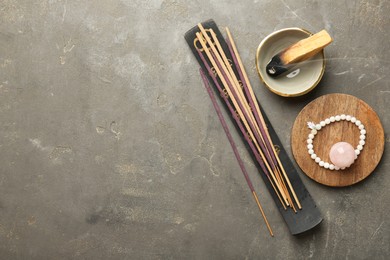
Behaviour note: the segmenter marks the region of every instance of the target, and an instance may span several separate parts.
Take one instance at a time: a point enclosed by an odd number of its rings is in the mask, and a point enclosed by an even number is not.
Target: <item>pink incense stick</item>
[[[263,124],[261,122],[260,118],[253,100],[251,95],[250,94],[246,81],[243,76],[243,74],[237,60],[237,58],[232,48],[231,43],[229,38],[227,38],[226,41],[231,55],[233,59],[233,61],[236,67],[246,95],[248,99],[250,107],[251,107],[263,138],[272,158],[273,166],[277,165],[277,161],[275,156],[273,152],[272,151],[272,146],[269,139],[266,137],[268,136],[265,131]]]
[[[269,231],[270,235],[273,236],[273,233],[260,203],[258,199],[258,197],[254,189],[253,185],[247,172],[243,162],[239,154],[236,146],[232,136],[231,135],[228,127],[221,111],[211,88],[205,75],[204,71],[200,68],[200,73],[206,89],[208,93],[222,125],[226,135],[232,148],[239,165],[248,185],[253,195],[261,213]]]
[[[259,154],[253,143],[249,138],[245,130],[245,129],[236,113],[226,96],[224,94],[223,90],[220,85],[219,83],[202,53],[198,50],[198,54],[200,57],[213,81],[217,87],[226,104],[227,105],[229,110],[233,116],[242,134],[249,145],[256,159],[264,173],[269,177],[269,174],[266,168],[262,159],[261,159]]]

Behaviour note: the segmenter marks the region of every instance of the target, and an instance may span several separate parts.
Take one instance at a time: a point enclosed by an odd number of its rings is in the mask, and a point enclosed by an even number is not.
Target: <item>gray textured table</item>
[[[211,1],[74,1],[70,0],[34,1],[2,0],[0,7],[0,259],[206,259],[388,259],[390,255],[389,196],[389,153],[385,150],[381,163],[369,178],[352,187],[337,189],[319,185],[300,172],[301,177],[324,216],[324,222],[314,231],[298,237],[291,236],[261,180],[243,144],[237,140],[238,145],[275,233],[275,238],[269,237],[231,149],[198,74],[198,66],[183,37],[184,33],[198,22],[212,18],[221,26],[228,26],[233,34],[257,95],[290,156],[290,131],[296,115],[311,100],[324,94],[337,92],[351,94],[364,100],[376,110],[387,133],[390,126],[388,112],[390,92],[389,79],[390,56],[389,51],[390,3],[382,0],[362,1]],[[326,50],[327,66],[323,80],[313,92],[300,98],[285,99],[272,94],[259,82],[254,63],[256,46],[268,34],[278,29],[294,26],[302,27],[314,32],[326,28],[335,40]],[[386,146],[390,140],[386,134]]]

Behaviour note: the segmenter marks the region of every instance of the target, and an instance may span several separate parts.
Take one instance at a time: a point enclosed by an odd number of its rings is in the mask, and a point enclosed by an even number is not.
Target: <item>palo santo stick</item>
[[[202,37],[200,33],[196,33],[197,38],[205,51],[208,58],[212,64],[218,75],[221,81],[228,93],[232,101],[234,106],[243,122],[248,132],[263,160],[267,168],[285,203],[285,204],[289,206],[289,203],[283,190],[280,185],[276,180],[274,175],[270,167],[255,138],[242,111],[235,98],[229,86],[233,81],[223,62],[219,54],[215,48],[214,45],[204,29],[202,25],[198,24],[199,28],[201,29]],[[214,59],[209,49],[203,39],[202,36],[204,37],[211,48],[214,54],[218,61],[214,60]],[[223,74],[219,68],[218,64],[221,66],[224,73]],[[227,77],[228,83],[224,78]]]
[[[333,41],[330,35],[324,30],[319,32],[292,45],[275,55],[267,65],[266,70],[270,76],[275,77],[285,72],[289,69],[290,65],[296,63],[306,60],[313,56],[319,52]]]

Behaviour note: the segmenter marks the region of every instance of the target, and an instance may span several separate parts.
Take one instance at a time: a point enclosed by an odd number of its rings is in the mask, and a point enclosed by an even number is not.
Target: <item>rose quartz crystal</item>
[[[331,162],[336,166],[342,169],[343,168],[348,167],[354,162],[355,158],[355,153],[354,149],[352,145],[346,142],[338,142],[331,147],[329,155]]]

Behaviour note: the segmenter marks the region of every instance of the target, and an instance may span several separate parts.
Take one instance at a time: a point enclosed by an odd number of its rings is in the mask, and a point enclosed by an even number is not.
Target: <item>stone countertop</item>
[[[386,133],[390,126],[389,116],[390,80],[389,76],[390,58],[389,46],[390,4],[383,0],[361,1],[306,1],[300,0],[256,1],[135,1],[131,0],[93,1],[54,0],[45,1],[2,0],[0,6],[0,255],[5,259],[284,259],[388,259],[390,255],[389,241],[390,159],[386,148],[381,162],[373,174],[362,182],[347,188],[330,188],[314,182],[299,170],[300,177],[316,202],[325,219],[319,228],[298,237],[291,236],[242,142],[236,141],[275,234],[274,238],[270,237],[240,171],[239,167],[200,78],[197,63],[184,39],[184,33],[199,22],[213,18],[221,28],[228,26],[234,37],[255,92],[291,158],[290,131],[296,116],[305,105],[317,97],[330,93],[347,93],[362,99],[378,113]],[[326,28],[335,41],[326,48],[327,67],[323,79],[313,92],[298,98],[282,98],[268,91],[260,82],[255,67],[255,52],[260,41],[271,32],[288,27],[300,27],[316,32]],[[232,130],[234,139],[239,140],[239,135]],[[386,146],[390,141],[390,137],[385,135]]]

